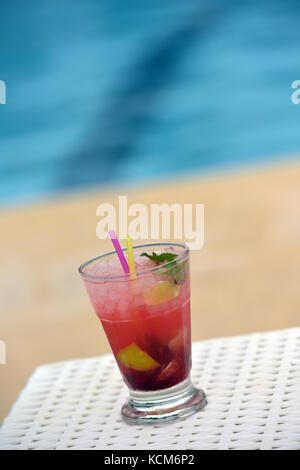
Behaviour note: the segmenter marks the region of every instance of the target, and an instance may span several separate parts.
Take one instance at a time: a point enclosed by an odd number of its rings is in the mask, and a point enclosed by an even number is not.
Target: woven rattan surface
[[[300,449],[300,327],[286,330],[204,341],[193,344],[193,361],[192,378],[194,383],[206,391],[209,404],[202,410],[184,420],[162,425],[131,426],[124,423],[120,415],[120,410],[128,392],[122,380],[112,355],[68,361],[42,366],[36,370],[6,419],[0,431],[0,449],[226,449]]]

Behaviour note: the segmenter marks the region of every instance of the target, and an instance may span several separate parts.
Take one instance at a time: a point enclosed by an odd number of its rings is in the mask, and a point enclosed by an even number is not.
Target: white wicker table
[[[202,387],[207,392],[208,404],[203,410],[184,420],[162,425],[131,426],[124,423],[120,415],[120,409],[127,395],[127,390],[122,380],[112,355],[68,361],[42,366],[36,370],[6,419],[0,431],[0,449],[182,449],[300,449],[300,327],[286,330],[204,341],[193,344],[193,362],[192,377],[194,384]]]

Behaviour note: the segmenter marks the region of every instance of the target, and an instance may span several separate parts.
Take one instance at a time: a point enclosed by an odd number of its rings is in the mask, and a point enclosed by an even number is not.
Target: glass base
[[[129,400],[123,405],[122,410],[123,419],[130,424],[139,424],[168,422],[184,418],[194,413],[204,407],[207,402],[205,393],[201,390],[197,389],[193,386],[189,377],[173,387],[153,392],[147,392],[130,390]]]

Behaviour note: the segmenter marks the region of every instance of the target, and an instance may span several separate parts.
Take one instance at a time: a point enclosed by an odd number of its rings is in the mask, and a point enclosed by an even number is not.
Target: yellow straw
[[[131,236],[127,235],[126,243],[127,249],[128,263],[129,267],[130,275],[132,279],[136,278],[135,268],[133,252]]]

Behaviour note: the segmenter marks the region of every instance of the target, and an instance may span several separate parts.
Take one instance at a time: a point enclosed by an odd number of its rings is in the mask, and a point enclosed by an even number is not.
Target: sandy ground
[[[101,202],[117,203],[119,194],[128,194],[128,203],[205,203],[205,244],[202,250],[191,254],[193,340],[299,326],[300,291],[299,286],[300,262],[300,165],[293,165],[204,179],[198,178],[132,190],[125,187],[109,192],[92,192],[61,199],[1,214],[1,253],[0,276],[1,320],[0,339],[6,343],[7,363],[0,366],[0,421],[6,415],[35,367],[41,364],[78,357],[86,357],[109,352],[108,343],[90,304],[76,269],[80,263],[111,248],[110,242],[97,240],[95,232],[97,220],[96,209]]]

